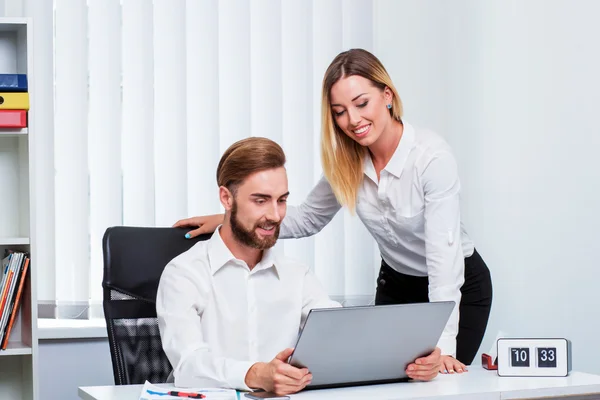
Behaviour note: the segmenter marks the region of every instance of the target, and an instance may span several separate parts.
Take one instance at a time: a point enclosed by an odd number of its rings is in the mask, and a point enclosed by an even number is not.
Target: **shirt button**
[[[379,279],[379,281],[378,282],[380,286],[384,286],[386,283],[385,279]]]

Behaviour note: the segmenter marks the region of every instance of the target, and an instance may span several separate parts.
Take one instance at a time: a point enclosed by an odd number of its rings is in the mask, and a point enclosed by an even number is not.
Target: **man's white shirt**
[[[295,345],[300,327],[312,308],[340,307],[339,303],[331,300],[320,283],[306,265],[275,255],[271,249],[264,251],[262,259],[251,271],[245,262],[235,258],[224,243],[218,229],[209,240],[195,244],[191,249],[172,260],[166,267],[160,279],[156,303],[159,326],[163,348],[174,370],[175,385],[185,387],[223,387],[250,390],[245,383],[245,375],[255,362],[269,362],[282,350]]]

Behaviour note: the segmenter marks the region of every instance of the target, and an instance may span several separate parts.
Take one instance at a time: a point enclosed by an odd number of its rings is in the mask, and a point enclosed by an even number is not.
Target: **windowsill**
[[[84,339],[107,338],[107,330],[104,318],[81,319],[68,319],[38,318],[38,336],[40,340],[65,339]],[[373,296],[365,295],[357,295],[355,296],[330,296],[334,300],[340,302],[345,306],[361,306],[373,304]]]
[[[75,319],[60,319],[40,318],[38,321],[38,336],[40,340],[55,339],[78,339],[107,338],[107,330],[105,320],[101,318],[96,318],[87,320]]]

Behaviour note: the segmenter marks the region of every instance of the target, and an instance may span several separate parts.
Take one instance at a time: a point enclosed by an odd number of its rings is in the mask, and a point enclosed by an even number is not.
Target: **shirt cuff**
[[[238,390],[249,391],[254,391],[245,384],[245,378],[249,370],[256,362],[244,361],[233,361],[229,366],[227,379],[229,383],[230,387]]]
[[[441,355],[449,355],[456,358],[456,340],[455,336],[443,334],[439,340],[437,345],[441,350]]]

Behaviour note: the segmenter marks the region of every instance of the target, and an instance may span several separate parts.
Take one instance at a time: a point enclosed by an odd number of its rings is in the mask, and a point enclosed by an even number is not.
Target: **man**
[[[157,312],[163,347],[174,369],[175,386],[222,387],[246,390],[262,389],[280,394],[296,393],[310,383],[312,376],[308,370],[295,368],[287,363],[302,323],[312,308],[339,307],[339,303],[332,301],[307,266],[276,256],[271,248],[277,241],[280,223],[285,216],[288,187],[284,153],[278,144],[268,139],[253,137],[236,142],[222,156],[217,171],[220,201],[226,211],[223,223],[208,241],[198,243],[169,263],[161,276],[157,297]],[[419,379],[430,379],[435,375],[439,361],[439,351],[409,366]]]

